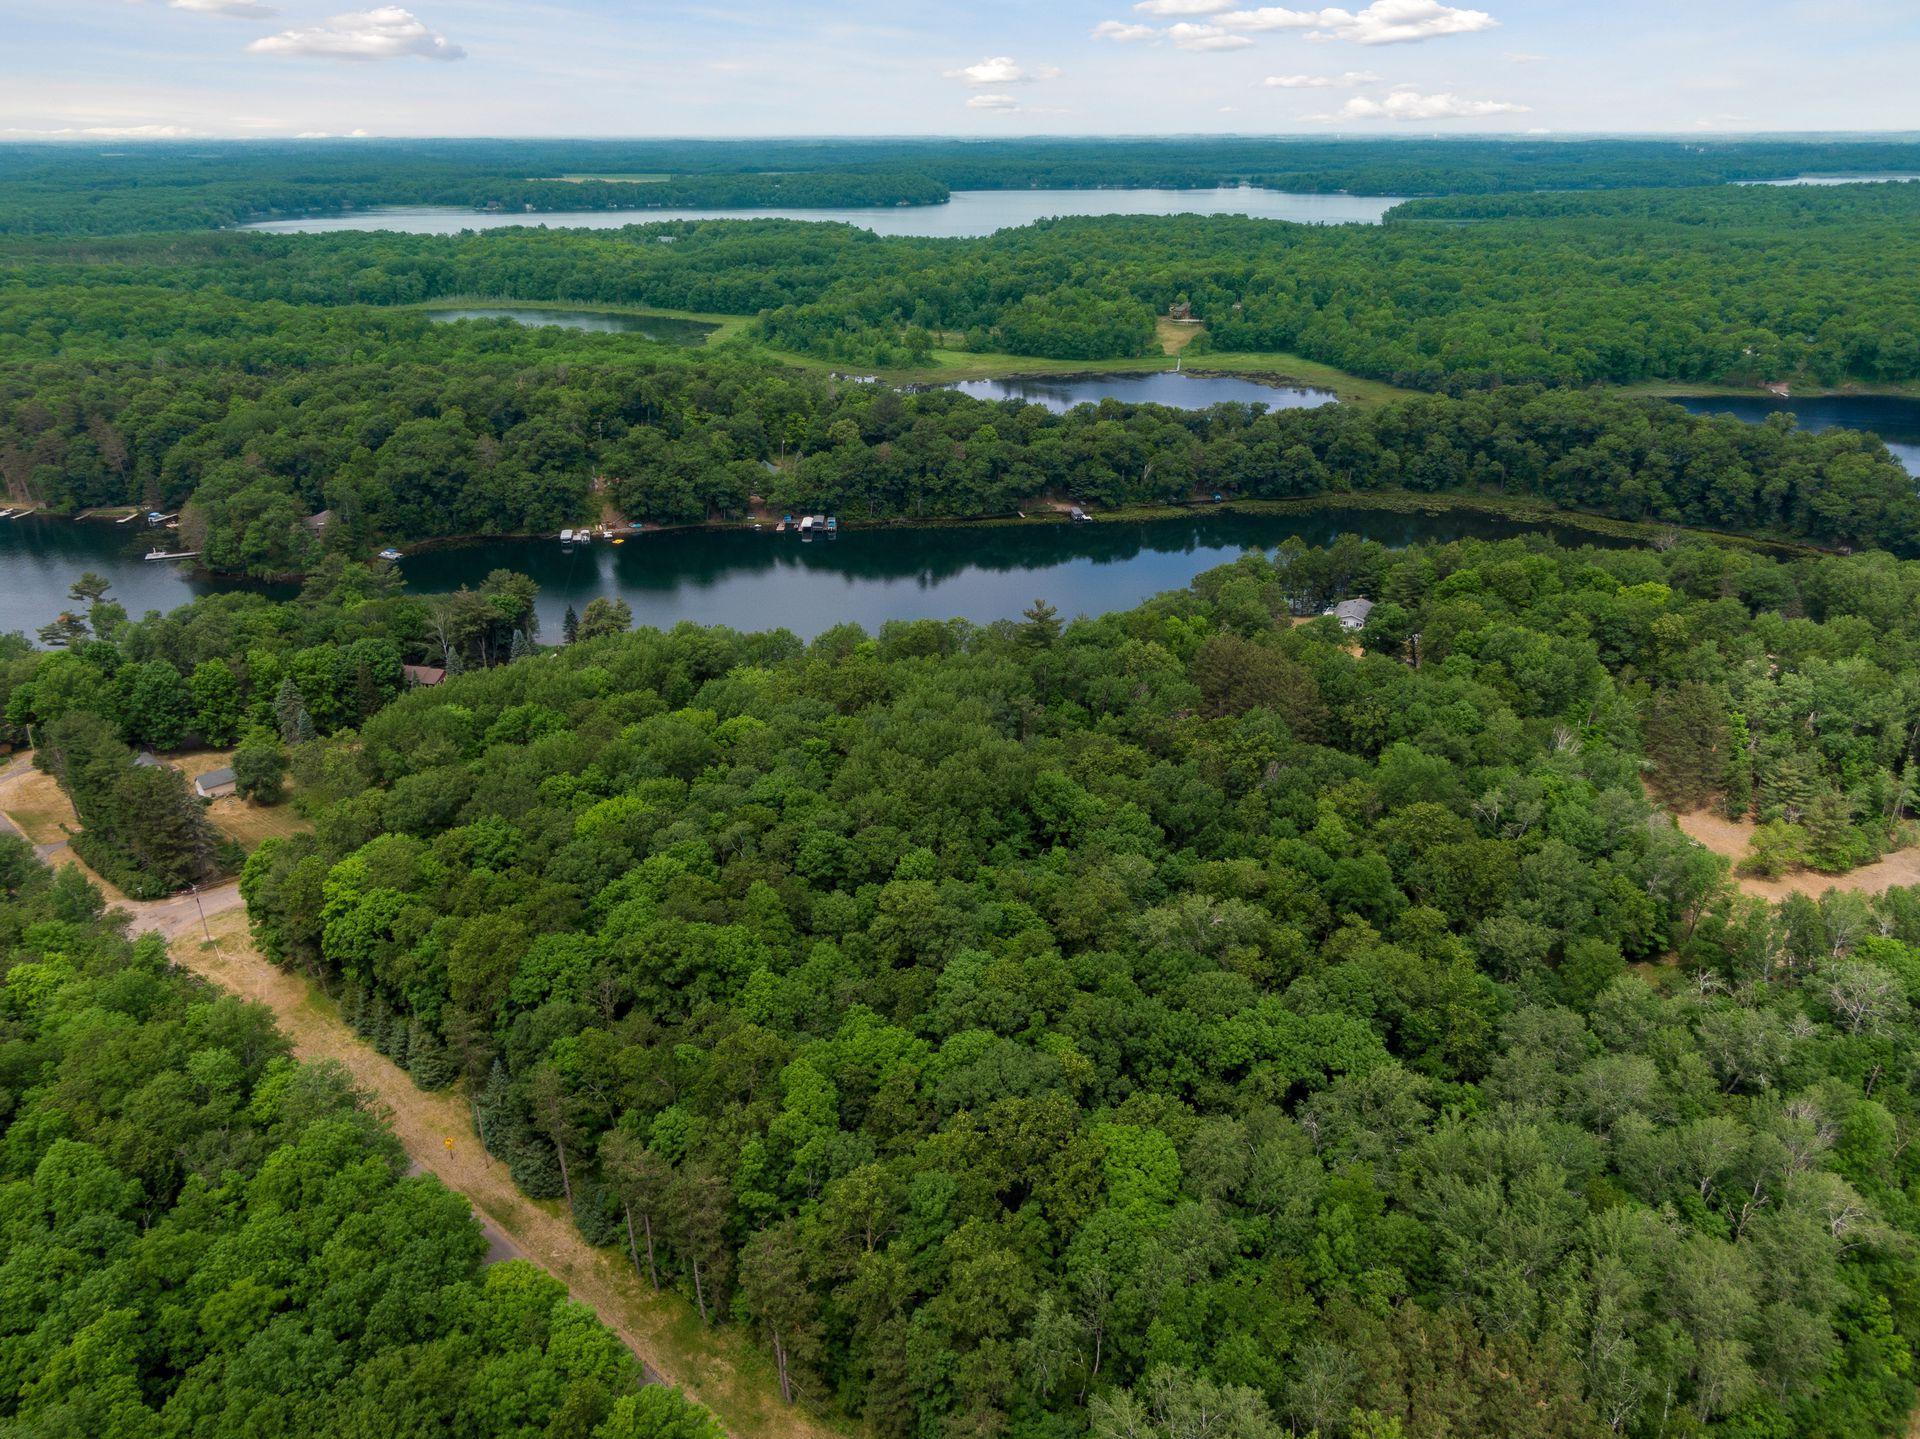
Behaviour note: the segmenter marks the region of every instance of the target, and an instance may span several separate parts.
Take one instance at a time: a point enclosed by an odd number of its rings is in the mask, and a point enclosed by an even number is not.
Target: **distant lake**
[[[1353,507],[1268,516],[1202,510],[1177,518],[1078,525],[962,525],[849,531],[830,541],[739,529],[659,533],[567,551],[554,538],[482,541],[412,554],[398,563],[410,591],[442,592],[480,583],[498,566],[521,571],[537,581],[543,637],[558,641],[563,613],[601,595],[624,598],[641,625],[668,627],[683,620],[757,630],[785,627],[806,638],[847,621],[875,630],[889,619],[961,617],[979,623],[1014,618],[1038,596],[1068,615],[1094,615],[1131,607],[1253,549],[1269,549],[1292,535],[1319,546],[1346,532],[1399,548],[1418,542],[1541,534],[1566,544],[1621,545],[1570,526],[1540,526],[1464,509],[1422,514]],[[68,607],[67,587],[86,569],[110,579],[112,595],[134,615],[184,604],[196,594],[246,586],[199,577],[182,565],[140,559],[152,540],[145,526],[34,518],[0,522],[0,629],[35,631]]]
[[[504,308],[476,307],[425,311],[427,318],[436,324],[462,320],[509,320],[526,326],[566,328],[589,332],[637,334],[647,339],[663,343],[692,346],[702,345],[717,326],[699,321],[598,311],[584,311],[520,307]]]
[[[1773,186],[1830,186],[1852,184],[1902,182],[1920,180],[1920,173],[1866,173],[1862,174],[1806,175],[1780,179],[1746,180],[1733,182],[1742,185]]]
[[[674,220],[777,218],[802,221],[847,223],[886,235],[941,237],[979,236],[1053,217],[1072,215],[1124,215],[1229,214],[1313,224],[1379,223],[1387,210],[1404,201],[1399,197],[1291,193],[1248,187],[1200,190],[1131,189],[956,191],[941,205],[837,209],[653,209],[529,212],[484,212],[444,207],[381,208],[342,214],[256,222],[240,228],[271,233],[321,233],[380,230],[436,234],[514,226],[603,229]]]
[[[1838,428],[1865,430],[1877,434],[1910,473],[1920,477],[1920,399],[1897,396],[1843,396],[1780,399],[1766,395],[1727,397],[1680,397],[1675,401],[1693,414],[1728,414],[1756,424],[1775,414],[1794,414],[1800,427],[1815,432]]]
[[[1321,389],[1272,386],[1239,376],[1207,376],[1171,371],[1133,374],[1109,374],[1072,377],[1023,377],[962,381],[948,387],[982,400],[1022,400],[1062,413],[1078,405],[1111,398],[1129,403],[1154,403],[1181,409],[1196,410],[1227,402],[1264,405],[1272,409],[1312,408],[1338,401],[1335,393]]]

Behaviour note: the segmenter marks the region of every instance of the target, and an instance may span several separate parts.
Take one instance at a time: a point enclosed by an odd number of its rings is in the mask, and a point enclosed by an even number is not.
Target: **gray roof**
[[[197,785],[204,789],[217,787],[223,785],[236,783],[235,771],[230,767],[222,767],[204,772],[196,780]]]
[[[141,751],[135,754],[133,762],[136,767],[158,767],[161,762],[151,752]]]
[[[1365,624],[1375,603],[1365,598],[1342,600],[1327,612],[1344,623]]]

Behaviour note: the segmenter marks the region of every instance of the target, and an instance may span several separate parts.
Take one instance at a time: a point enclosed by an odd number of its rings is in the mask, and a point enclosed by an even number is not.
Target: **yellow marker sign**
[[[446,1151],[450,1154],[454,1151],[455,1143],[453,1137],[449,1136],[443,1140]]]

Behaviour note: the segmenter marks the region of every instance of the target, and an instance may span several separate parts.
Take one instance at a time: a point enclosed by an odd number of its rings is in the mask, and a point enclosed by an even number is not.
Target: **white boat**
[[[403,553],[396,548],[388,547],[378,552],[378,557],[389,562],[394,562],[403,558]]]
[[[559,538],[562,546],[571,546],[575,540],[575,531],[570,528],[563,528],[560,532]]]

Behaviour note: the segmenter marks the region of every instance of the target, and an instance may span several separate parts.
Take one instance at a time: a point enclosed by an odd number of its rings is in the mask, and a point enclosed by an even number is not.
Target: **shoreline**
[[[1535,497],[1486,492],[1379,489],[1278,497],[1235,496],[1216,503],[1204,500],[1123,506],[1089,512],[1088,524],[1146,523],[1188,519],[1207,514],[1279,517],[1333,509],[1371,510],[1389,513],[1434,515],[1466,510],[1544,527],[1554,526],[1652,545],[1676,537],[1701,537],[1714,543],[1785,556],[1835,552],[1820,546],[1787,537],[1743,534],[1652,520],[1629,520],[1558,506]],[[1023,514],[867,518],[840,517],[840,533],[1049,526],[1074,524],[1063,510],[1036,507]],[[391,543],[406,557],[501,542],[559,541],[556,533],[516,531],[436,536]],[[786,540],[766,525],[756,532],[748,519],[720,519],[678,524],[648,524],[619,537],[631,541],[696,533],[734,533]],[[301,584],[310,570],[265,578],[193,565],[192,572],[227,584]],[[43,507],[32,512],[35,517],[69,522],[113,524],[111,514],[96,508],[73,515]],[[591,547],[610,545],[610,539],[596,536]]]
[[[1670,537],[1699,537],[1717,543],[1781,556],[1833,553],[1819,546],[1788,538],[1740,534],[1655,521],[1631,521],[1557,506],[1530,497],[1483,493],[1427,492],[1394,489],[1269,498],[1257,497],[1151,505],[1135,505],[1088,512],[1090,525],[1167,522],[1210,514],[1277,517],[1341,509],[1435,515],[1466,510],[1518,522],[1571,529],[1616,539],[1640,540],[1650,545]],[[1049,509],[1020,514],[965,516],[889,517],[862,520],[840,516],[840,533],[1054,526],[1073,525],[1067,513]],[[783,541],[789,537],[765,527],[756,532],[747,520],[712,520],[674,525],[653,525],[623,537],[631,541],[697,533],[758,535]],[[405,545],[403,556],[500,542],[559,541],[554,534],[523,532],[434,537]],[[592,548],[610,543],[596,536]]]

